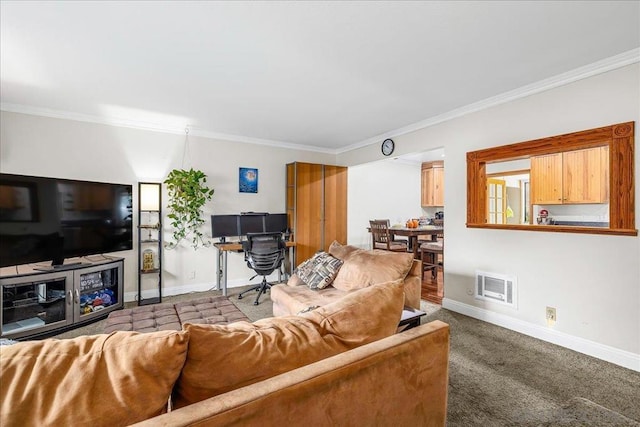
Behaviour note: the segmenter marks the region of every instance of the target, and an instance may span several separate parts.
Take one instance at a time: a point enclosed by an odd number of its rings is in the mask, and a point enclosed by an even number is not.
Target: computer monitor
[[[241,235],[239,231],[239,215],[211,215],[212,238],[221,238],[222,241],[227,237],[237,236]]]
[[[281,232],[283,233],[287,231],[288,226],[287,217],[287,213],[278,213],[274,214],[269,214],[265,216],[265,232]]]
[[[246,214],[239,216],[239,232],[241,236],[245,236],[249,233],[264,233],[264,214]]]

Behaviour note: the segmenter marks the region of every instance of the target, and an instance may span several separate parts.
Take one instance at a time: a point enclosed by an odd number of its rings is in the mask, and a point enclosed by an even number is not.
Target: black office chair
[[[259,291],[258,295],[253,305],[258,305],[260,296],[268,290],[271,286],[265,277],[281,267],[284,257],[286,245],[282,237],[282,233],[247,233],[247,240],[243,242],[243,248],[247,265],[257,273],[250,280],[259,275],[263,276],[262,282],[256,286],[239,294],[238,299],[242,299],[243,294],[253,291]]]

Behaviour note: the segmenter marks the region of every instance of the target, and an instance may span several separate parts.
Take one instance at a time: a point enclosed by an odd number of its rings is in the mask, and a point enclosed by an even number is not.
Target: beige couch
[[[143,422],[138,426],[187,426],[195,424],[206,426],[250,426],[271,427],[294,426],[372,426],[376,425],[411,426],[444,426],[446,421],[448,368],[449,328],[445,323],[435,321],[412,329],[239,389],[191,405]]]
[[[250,426],[315,425],[445,425],[448,373],[448,325],[436,321],[400,334],[394,334],[405,299],[402,284],[397,281],[373,286],[350,293],[336,302],[300,315],[263,319],[253,323],[239,322],[226,325],[185,324],[183,331],[163,331],[143,333],[121,331],[66,340],[49,340],[26,342],[0,348],[0,426],[86,425],[111,427],[138,423],[151,426],[208,425],[212,426],[233,425]],[[166,414],[169,397],[174,409]]]
[[[343,262],[331,284],[323,289],[311,289],[294,274],[286,284],[272,286],[271,295],[274,316],[294,315],[312,307],[322,307],[343,297],[351,291],[375,284],[401,279],[405,295],[405,306],[420,309],[422,277],[422,265],[420,260],[414,260],[412,253],[400,253],[381,250],[367,250],[348,245],[342,245],[334,241],[327,252]]]

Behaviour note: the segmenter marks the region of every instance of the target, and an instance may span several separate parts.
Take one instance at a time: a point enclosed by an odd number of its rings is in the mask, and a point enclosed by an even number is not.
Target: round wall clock
[[[388,156],[392,154],[394,150],[395,146],[394,141],[391,139],[387,139],[383,141],[381,148],[383,155]]]

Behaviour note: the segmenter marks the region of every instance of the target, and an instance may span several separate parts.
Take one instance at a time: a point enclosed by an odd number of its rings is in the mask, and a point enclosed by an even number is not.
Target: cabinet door
[[[601,147],[601,185],[602,203],[609,203],[610,195],[609,184],[610,186],[609,163],[609,148],[609,146]]]
[[[422,183],[421,187],[422,193],[421,200],[422,198],[422,206],[434,206],[434,194],[433,190],[434,182],[434,177],[433,168],[423,168],[422,171]]]
[[[322,213],[323,203],[323,165],[319,164],[299,163],[295,163],[295,172],[296,192],[295,199],[296,203],[295,210],[295,224],[294,237],[296,242],[295,257],[295,266],[314,255],[318,250],[322,249],[323,219]]]
[[[444,168],[438,167],[433,169],[432,176],[433,174],[433,206],[444,206]]]
[[[55,273],[38,273],[9,278],[0,279],[1,294],[0,299],[1,306],[0,317],[0,336],[8,338],[20,338],[67,326],[73,322],[72,299],[73,275],[69,272],[57,272]]]
[[[421,206],[430,206],[430,202],[429,197],[431,193],[429,190],[429,183],[432,179],[432,170],[430,169],[422,168],[421,173]]]
[[[328,251],[330,244],[335,240],[342,244],[347,244],[347,168],[336,166],[324,165],[324,227],[323,250]]]
[[[295,163],[291,163],[286,165],[286,212],[288,216],[288,227],[292,234],[295,227],[295,200],[296,194],[295,181]],[[295,235],[292,235],[293,240],[295,241]]]
[[[123,288],[123,261],[74,270],[74,283],[75,287],[74,292],[74,322],[82,321],[100,316],[109,311],[122,307],[123,303],[121,292]]]
[[[444,206],[444,168],[439,164],[434,166],[432,163],[423,163],[421,171],[421,206]]]
[[[602,163],[601,156],[603,152],[602,146],[590,149],[571,151],[563,153],[563,203],[571,204],[586,203],[601,203],[606,199],[606,195],[602,192]]]
[[[562,204],[562,153],[541,156],[531,157],[530,175],[531,195],[531,200],[532,204]]]

